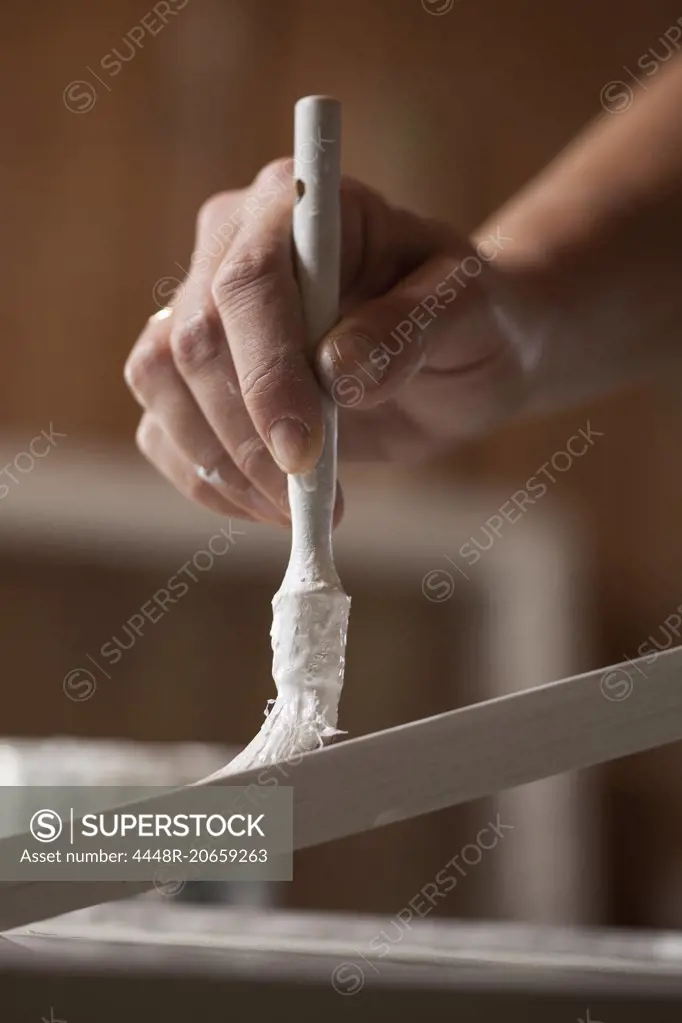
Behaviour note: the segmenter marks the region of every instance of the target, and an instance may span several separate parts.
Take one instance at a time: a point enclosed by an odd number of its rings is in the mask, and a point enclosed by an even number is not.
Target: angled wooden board
[[[316,845],[479,798],[560,773],[582,769],[682,739],[682,646],[657,655],[597,670],[342,743],[304,756],[296,762],[256,769],[208,783],[244,786],[285,785],[294,787],[296,849]],[[84,882],[80,883],[34,882],[0,885],[0,929],[8,929],[84,907],[136,894],[150,885],[121,882]],[[145,811],[153,810],[154,799],[145,802]]]

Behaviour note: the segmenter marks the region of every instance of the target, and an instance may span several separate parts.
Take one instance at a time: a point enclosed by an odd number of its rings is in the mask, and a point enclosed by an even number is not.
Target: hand
[[[136,437],[142,453],[183,493],[219,513],[287,524],[286,472],[301,473],[315,466],[322,444],[321,385],[339,404],[339,457],[349,461],[419,459],[492,425],[520,403],[524,384],[523,364],[496,311],[504,305],[509,283],[494,263],[509,240],[494,231],[474,248],[446,226],[395,208],[359,182],[344,178],[342,189],[341,319],[309,361],[292,260],[291,227],[294,194],[290,160],[266,166],[248,189],[219,194],[204,204],[198,216],[195,248],[187,278],[169,307],[151,318],[127,360],[125,376],[132,393],[145,410]]]

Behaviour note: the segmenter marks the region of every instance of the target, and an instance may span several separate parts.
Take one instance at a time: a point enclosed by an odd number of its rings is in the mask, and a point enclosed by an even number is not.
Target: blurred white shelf
[[[17,482],[0,502],[0,540],[9,547],[45,548],[55,555],[76,556],[119,563],[130,558],[137,564],[189,557],[226,524],[226,520],[183,498],[132,450],[114,447],[76,447],[65,441],[25,475],[16,474]],[[347,515],[335,534],[335,547],[340,563],[363,573],[380,569],[388,578],[441,565],[447,569],[446,555],[453,557],[465,539],[479,534],[488,517],[496,513],[513,491],[416,484],[404,469],[373,465],[342,473]],[[575,522],[549,495],[513,523],[505,522],[499,539],[481,559],[481,571],[511,568],[529,555],[574,545]],[[264,566],[285,565],[290,544],[287,531],[233,519],[234,529],[241,531],[227,557],[216,559],[216,570],[233,573],[240,568],[250,573]],[[27,443],[5,439],[0,444],[0,462],[6,466]]]

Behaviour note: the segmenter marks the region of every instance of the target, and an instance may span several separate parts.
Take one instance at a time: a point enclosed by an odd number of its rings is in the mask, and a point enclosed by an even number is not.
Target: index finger
[[[257,220],[243,226],[215,276],[212,291],[215,304],[222,321],[245,405],[257,431],[282,469],[289,473],[303,473],[313,468],[321,452],[323,437],[322,397],[307,350],[305,329],[294,269],[291,234],[292,214],[295,199],[293,179],[283,192],[258,211]],[[272,169],[267,173],[282,173]]]

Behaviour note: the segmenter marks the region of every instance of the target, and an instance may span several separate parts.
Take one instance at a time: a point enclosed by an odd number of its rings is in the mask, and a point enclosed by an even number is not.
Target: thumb
[[[368,409],[389,399],[404,386],[411,377],[427,364],[440,371],[463,371],[493,354],[494,343],[488,331],[466,329],[487,301],[482,278],[493,271],[472,252],[464,258],[443,254],[433,257],[383,296],[366,302],[341,321],[320,344],[316,353],[317,371],[322,382],[339,406]]]

